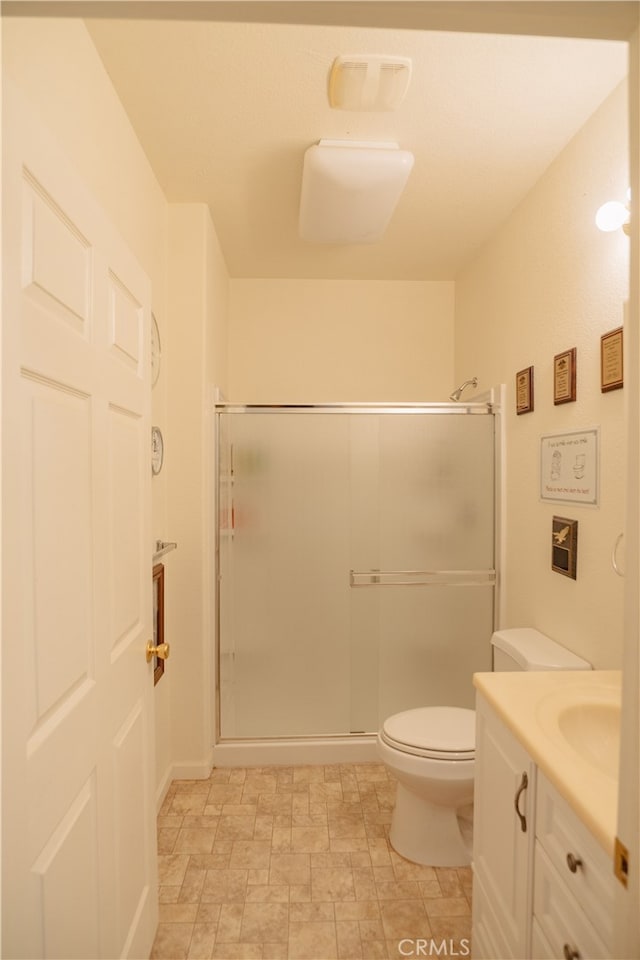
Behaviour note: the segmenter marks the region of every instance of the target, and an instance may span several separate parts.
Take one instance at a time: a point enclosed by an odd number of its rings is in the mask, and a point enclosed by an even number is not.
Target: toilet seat
[[[451,707],[425,707],[406,711],[393,715],[385,721],[380,732],[380,737],[388,746],[401,752],[423,757],[453,761],[472,761],[475,756],[475,712],[471,709]]]

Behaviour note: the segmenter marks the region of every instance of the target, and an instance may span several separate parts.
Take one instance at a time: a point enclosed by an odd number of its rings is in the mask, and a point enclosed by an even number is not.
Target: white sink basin
[[[620,705],[613,703],[587,703],[583,702],[570,705],[561,710],[558,715],[558,727],[561,734],[570,746],[586,761],[613,779],[617,779],[618,773],[620,733]]]
[[[561,744],[588,765],[614,781],[618,779],[621,705],[619,688],[603,684],[591,684],[569,683],[542,698],[538,706],[537,717],[546,734]]]

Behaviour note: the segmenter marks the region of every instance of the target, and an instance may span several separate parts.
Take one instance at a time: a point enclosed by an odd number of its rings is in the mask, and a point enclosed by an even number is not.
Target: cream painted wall
[[[229,399],[256,402],[396,401],[445,400],[453,388],[454,283],[450,282],[387,282],[295,280],[255,280],[233,280],[231,284],[229,340]]]
[[[170,405],[167,421],[166,442],[172,456],[167,465],[168,478],[169,526],[178,544],[172,571],[172,602],[167,614],[167,629],[171,637],[172,718],[170,735],[174,777],[208,777],[213,741],[213,618],[212,599],[214,584],[211,527],[213,519],[211,506],[213,485],[211,452],[212,410],[212,377],[224,385],[226,377],[224,358],[216,353],[225,342],[224,322],[216,332],[210,326],[212,316],[226,317],[228,290],[226,269],[208,209],[205,204],[175,204],[169,209],[169,364],[168,368]]]
[[[456,378],[477,374],[483,384],[507,383],[506,426],[507,431],[506,626],[533,625],[591,661],[598,668],[621,665],[623,640],[623,580],[614,573],[610,560],[613,545],[624,524],[625,476],[625,391],[600,392],[600,336],[623,323],[628,289],[628,239],[622,232],[603,234],[593,225],[596,208],[607,199],[623,198],[629,183],[627,133],[628,126],[626,86],[620,86],[559,156],[507,222],[456,280]],[[541,502],[539,498],[539,457],[540,435],[599,425],[601,441],[600,507]],[[554,514],[578,520],[578,576],[575,582],[550,569],[550,520]],[[553,355],[577,347],[577,402],[553,406]],[[534,365],[534,412],[515,415],[515,373]]]

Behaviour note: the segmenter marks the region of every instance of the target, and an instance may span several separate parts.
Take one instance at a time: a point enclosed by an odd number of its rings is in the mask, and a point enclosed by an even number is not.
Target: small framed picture
[[[554,405],[558,405],[576,400],[576,347],[559,354],[554,357]]]
[[[164,643],[164,565],[160,563],[153,566],[153,645],[157,647]],[[164,659],[155,656],[154,661],[154,686],[158,683],[164,672]]]
[[[601,392],[606,392],[622,388],[624,383],[623,378],[623,328],[619,327],[601,336]]]
[[[516,413],[518,415],[533,411],[534,407],[533,376],[533,365],[516,373]]]
[[[557,516],[552,518],[552,570],[573,579],[577,579],[577,545],[578,521]]]

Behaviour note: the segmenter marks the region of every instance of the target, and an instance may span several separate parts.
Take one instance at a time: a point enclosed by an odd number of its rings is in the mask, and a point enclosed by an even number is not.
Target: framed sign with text
[[[576,358],[577,352],[575,347],[554,356],[554,405],[558,405],[576,400]]]
[[[516,375],[516,414],[518,415],[533,411],[534,407],[533,382],[533,365],[520,371]]]
[[[601,392],[606,392],[622,388],[624,384],[623,371],[623,328],[619,327],[601,336]]]
[[[585,430],[541,436],[540,470],[540,498],[547,501],[579,503],[594,506],[598,505],[599,455],[599,431],[597,427]]]

